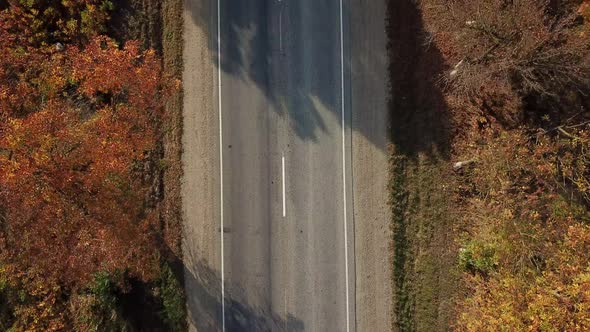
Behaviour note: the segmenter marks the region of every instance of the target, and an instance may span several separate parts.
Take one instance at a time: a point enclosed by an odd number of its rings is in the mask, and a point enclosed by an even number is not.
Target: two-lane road
[[[217,31],[213,30],[217,56],[219,133],[220,197],[219,228],[224,230],[220,238],[222,295],[222,329],[233,331],[295,330],[318,331],[355,331],[354,254],[350,160],[350,114],[348,102],[347,35],[346,5],[337,0],[220,0],[217,4]]]

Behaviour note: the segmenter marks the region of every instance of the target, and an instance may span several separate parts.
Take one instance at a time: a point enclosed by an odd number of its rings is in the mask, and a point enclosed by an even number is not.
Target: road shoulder
[[[388,206],[388,125],[389,121],[387,100],[388,82],[388,67],[386,25],[386,1],[350,0],[351,11],[350,22],[352,113],[352,156],[355,235],[356,295],[356,323],[358,331],[390,331],[393,308],[393,296],[391,284],[392,262],[390,251],[392,236],[390,228],[391,210]]]
[[[221,312],[220,285],[219,210],[219,198],[218,118],[216,96],[215,58],[211,51],[212,43],[210,29],[212,20],[210,15],[216,9],[211,7],[210,0],[184,0],[184,61],[183,84],[184,91],[183,108],[183,152],[182,159],[184,176],[182,183],[183,218],[183,252],[189,331],[212,331],[219,330]]]

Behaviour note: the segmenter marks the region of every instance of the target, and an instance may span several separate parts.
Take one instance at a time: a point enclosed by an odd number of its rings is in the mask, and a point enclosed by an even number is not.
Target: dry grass
[[[166,233],[166,240],[173,252],[180,262],[182,261],[181,242],[182,213],[181,198],[182,158],[182,88],[174,93],[166,105],[163,138],[163,158],[165,165],[163,184],[164,184],[164,200],[162,206],[162,217]],[[162,5],[163,29],[163,55],[165,72],[176,79],[181,80],[183,67],[182,63],[183,41],[182,37],[183,27],[182,16],[183,0],[165,0]]]
[[[456,272],[457,251],[454,239],[454,227],[450,151],[450,140],[452,136],[447,102],[444,93],[437,84],[437,79],[446,68],[445,60],[436,45],[424,43],[427,38],[419,8],[413,1],[389,1],[389,44],[391,97],[390,101],[392,146],[390,156],[390,205],[392,209],[394,314],[392,330],[397,331],[448,331],[453,315],[459,277]]]
[[[186,321],[186,311],[184,290],[176,289],[184,285],[182,260],[182,214],[181,181],[183,173],[182,168],[182,99],[183,93],[181,88],[172,95],[165,108],[165,116],[162,141],[163,153],[163,158],[165,165],[163,177],[163,200],[161,204],[161,215],[165,242],[168,246],[173,257],[170,264],[172,274],[168,277],[173,281],[168,291],[171,293],[169,315],[174,316],[178,324]],[[183,0],[165,0],[162,4],[162,51],[165,73],[181,81],[183,66],[183,22],[182,18],[183,6]],[[184,322],[181,329],[187,329]]]

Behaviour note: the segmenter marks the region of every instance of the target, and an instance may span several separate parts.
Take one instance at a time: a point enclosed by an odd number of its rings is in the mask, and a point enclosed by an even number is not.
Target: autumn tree
[[[535,97],[540,103],[552,102],[554,107],[565,104],[564,98],[574,93],[587,93],[590,85],[590,41],[583,16],[586,10],[579,6],[580,1],[519,0],[515,1],[493,0],[463,1],[422,0],[422,6],[429,19],[427,23],[430,39],[448,47],[446,51],[450,56],[450,69],[440,78],[445,86],[468,101],[474,101],[508,124],[515,125],[524,118],[521,111],[513,114],[523,101]]]
[[[173,84],[162,76],[160,61],[153,50],[141,50],[137,41],[119,45],[107,37],[95,35],[101,30],[84,31],[84,26],[95,26],[89,20],[104,22],[104,7],[109,1],[44,1],[18,2],[0,13],[0,172],[0,302],[13,308],[4,318],[17,330],[47,331],[72,329],[73,294],[87,289],[99,273],[123,276],[117,281],[124,289],[126,277],[152,281],[158,273],[159,253],[154,231],[157,226],[157,217],[147,205],[146,196],[149,187],[142,175],[144,165],[156,142],[161,108]],[[65,44],[65,49],[58,49],[45,42],[53,40],[45,33],[80,40],[81,33],[89,42]],[[34,26],[36,19],[43,21],[44,27]],[[55,10],[64,12],[51,19]]]
[[[14,36],[25,42],[37,46],[50,45],[57,42],[66,43],[74,42],[79,43],[87,41],[89,37],[105,33],[107,29],[106,25],[114,8],[114,3],[109,0],[70,0],[66,1],[56,0],[8,0],[10,10],[4,11],[3,16],[20,25],[21,33]]]
[[[590,184],[590,115],[587,111],[590,101],[590,46],[588,1],[574,0],[488,0],[464,1],[420,0],[425,26],[425,47],[438,48],[445,60],[445,67],[439,81],[449,106],[454,128],[453,155],[461,160],[474,160],[473,164],[456,171],[457,224],[459,228],[457,262],[466,292],[458,302],[456,319],[452,324],[457,331],[585,331],[590,329],[590,263],[587,252],[590,248]]]

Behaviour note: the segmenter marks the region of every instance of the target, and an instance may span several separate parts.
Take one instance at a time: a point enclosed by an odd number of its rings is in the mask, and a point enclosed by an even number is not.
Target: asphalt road
[[[218,16],[219,31],[212,30],[218,57],[220,130],[221,199],[220,225],[223,229],[222,248],[223,312],[222,323],[228,331],[300,330],[311,331],[355,331],[354,232],[352,214],[351,169],[350,165],[351,145],[348,70],[348,22],[346,5],[334,0],[220,0]]]
[[[393,307],[391,240],[388,182],[388,64],[386,26],[387,0],[343,0],[342,16],[339,0],[185,0],[184,5],[182,202],[183,210],[183,257],[189,331],[361,331],[391,331]]]

